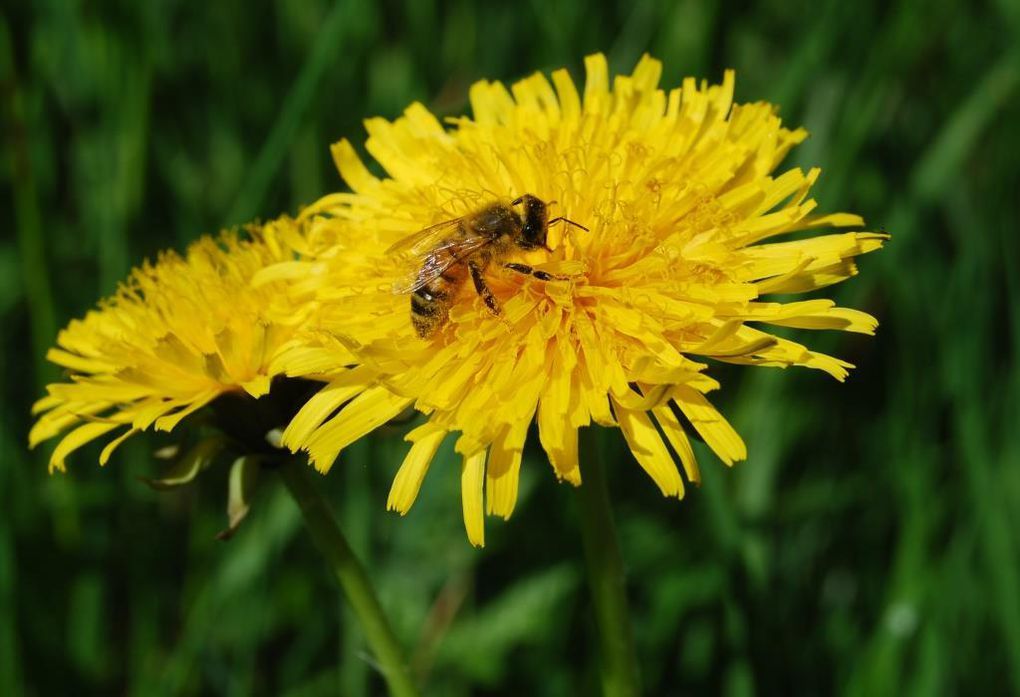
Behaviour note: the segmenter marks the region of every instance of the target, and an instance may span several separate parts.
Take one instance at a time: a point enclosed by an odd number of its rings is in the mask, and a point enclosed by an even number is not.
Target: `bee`
[[[561,222],[589,231],[585,227],[562,216],[548,220],[548,208],[555,200],[548,203],[531,194],[526,194],[508,202],[495,202],[465,216],[445,221],[419,231],[397,242],[386,252],[413,260],[416,266],[409,275],[393,284],[393,293],[410,294],[411,322],[419,337],[426,339],[434,335],[447,321],[456,295],[469,277],[476,292],[493,315],[501,315],[500,305],[486,283],[484,275],[491,263],[502,263],[503,268],[544,281],[564,279],[524,264],[502,262],[514,252],[541,249],[552,251],[547,245],[548,226]]]

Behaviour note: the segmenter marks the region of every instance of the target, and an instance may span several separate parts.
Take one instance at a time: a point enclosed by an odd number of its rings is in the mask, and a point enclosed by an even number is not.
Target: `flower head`
[[[684,485],[677,460],[689,481],[699,482],[699,472],[683,423],[686,419],[726,464],[746,458],[745,444],[704,395],[718,387],[704,359],[761,366],[806,366],[844,380],[849,364],[768,332],[768,325],[874,333],[875,319],[822,298],[780,303],[768,295],[804,293],[855,275],[854,256],[880,248],[885,235],[859,231],[789,236],[793,232],[862,226],[861,217],[844,213],[817,215],[809,192],[820,171],[776,170],[790,149],[807,137],[803,129],[786,129],[770,103],[733,104],[734,73],[727,72],[720,86],[685,80],[679,89],[659,90],[661,63],[645,56],[631,75],[610,78],[603,55],[586,59],[587,79],[581,95],[565,70],[533,75],[511,86],[481,81],[469,90],[474,117],[455,118],[449,130],[420,104],[412,104],[398,120],[369,119],[366,149],[388,174],[374,177],[345,140],[334,147],[335,160],[352,193],[330,195],[304,213],[333,241],[302,269],[291,267],[298,295],[312,293],[323,304],[317,318],[318,341],[342,345],[333,363],[334,378],[295,418],[283,436],[286,445],[307,451],[318,469],[326,470],[344,447],[412,404],[428,420],[406,437],[413,443],[393,483],[388,506],[403,513],[411,506],[438,445],[451,433],[463,458],[462,493],[466,528],[472,544],[483,544],[482,511],[508,518],[515,505],[522,451],[532,421],[557,478],[579,485],[578,429],[593,423],[620,428],[635,458],[666,496],[683,497]],[[408,296],[391,292],[407,261],[386,251],[409,232],[531,193],[589,230],[563,225],[551,227],[546,249],[511,254],[508,259],[552,275],[548,281],[490,264],[483,275],[501,313],[497,316],[467,280],[450,301],[448,321],[424,341],[412,326]],[[307,356],[328,355],[311,341]],[[301,362],[301,349],[287,359]]]
[[[99,463],[104,464],[118,445],[133,434],[151,427],[168,432],[186,417],[225,393],[246,393],[256,398],[268,393],[272,377],[280,372],[275,362],[310,308],[290,305],[279,284],[264,284],[255,290],[249,283],[259,269],[292,259],[291,245],[282,240],[296,233],[294,221],[285,218],[252,229],[247,237],[228,232],[216,239],[206,237],[193,244],[184,256],[165,251],[155,262],[136,268],[115,294],[79,320],[72,321],[57,337],[57,346],[47,353],[48,360],[67,369],[68,378],[50,385],[32,410],[40,415],[29,436],[31,446],[63,434],[51,457],[50,468],[64,470],[67,455],[89,442],[114,431],[122,431],[103,449]]]

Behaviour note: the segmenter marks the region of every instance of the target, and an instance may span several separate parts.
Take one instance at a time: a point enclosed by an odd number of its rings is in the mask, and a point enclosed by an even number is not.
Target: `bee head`
[[[519,243],[520,247],[527,250],[541,248],[547,248],[548,215],[547,204],[540,199],[530,194],[525,194],[514,201],[512,205],[521,205],[523,209],[522,214],[522,229]]]

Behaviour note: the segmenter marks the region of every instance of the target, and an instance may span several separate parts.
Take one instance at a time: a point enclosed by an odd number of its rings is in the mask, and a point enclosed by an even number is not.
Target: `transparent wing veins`
[[[474,235],[459,237],[449,237],[450,229],[460,224],[460,218],[442,222],[426,228],[399,241],[389,248],[388,253],[401,257],[409,268],[406,274],[393,283],[394,294],[404,294],[413,293],[441,276],[447,269],[470,256],[491,242],[489,237]]]
[[[446,236],[449,229],[460,225],[462,218],[454,218],[426,227],[399,240],[386,250],[386,254],[400,256],[413,256],[420,257],[426,255],[447,238]]]

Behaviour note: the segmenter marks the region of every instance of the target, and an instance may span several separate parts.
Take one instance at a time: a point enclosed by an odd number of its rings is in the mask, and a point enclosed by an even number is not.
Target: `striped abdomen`
[[[422,270],[423,274],[430,266],[450,265],[442,274],[414,291],[411,296],[411,321],[419,337],[427,339],[448,321],[450,308],[456,295],[467,276],[467,265],[462,261],[455,261],[451,263],[449,257],[454,253],[447,249],[437,249],[428,256]]]

